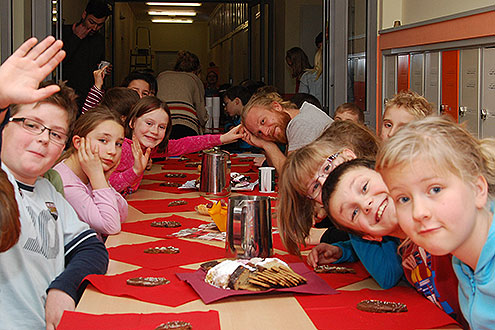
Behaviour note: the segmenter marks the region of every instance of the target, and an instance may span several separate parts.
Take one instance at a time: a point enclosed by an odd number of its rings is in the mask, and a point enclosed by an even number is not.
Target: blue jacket
[[[400,240],[394,237],[385,236],[381,242],[366,240],[349,233],[350,240],[333,244],[341,248],[344,255],[334,263],[339,263],[360,261],[369,273],[382,288],[387,289],[395,286],[403,277],[403,269],[401,263],[401,259],[397,252]]]
[[[472,330],[483,329],[495,329],[495,227],[495,215],[491,227],[488,234],[487,240],[482,249],[475,271],[461,261],[457,258],[453,256],[453,267],[459,282],[459,303],[463,314]]]

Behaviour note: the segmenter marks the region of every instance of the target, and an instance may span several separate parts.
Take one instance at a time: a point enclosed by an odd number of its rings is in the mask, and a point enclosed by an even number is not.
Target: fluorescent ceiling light
[[[149,16],[150,15],[170,16],[196,16],[197,13],[193,11],[189,11],[171,10],[167,10],[161,11],[152,10],[148,11]]]
[[[193,20],[189,19],[152,19],[152,22],[155,23],[193,23]]]
[[[146,5],[155,6],[183,6],[198,7],[202,5],[201,3],[191,3],[173,2],[146,2]]]

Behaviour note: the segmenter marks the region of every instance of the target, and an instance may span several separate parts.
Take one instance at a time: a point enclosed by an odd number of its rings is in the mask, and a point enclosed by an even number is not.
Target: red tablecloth
[[[202,197],[192,198],[182,198],[179,196],[178,198],[168,199],[146,200],[132,201],[128,201],[128,204],[134,207],[143,213],[168,213],[175,212],[194,211],[196,206],[200,204],[205,204],[210,201]],[[169,203],[178,200],[184,200],[188,203],[184,205],[168,206]]]
[[[172,307],[176,307],[199,298],[193,289],[182,281],[177,278],[176,272],[194,272],[193,270],[189,270],[177,267],[167,268],[169,269],[155,270],[142,268],[132,271],[112,276],[104,275],[88,275],[85,279],[93,284],[94,287],[105,294],[116,296],[129,297],[143,301],[164,305]],[[133,286],[126,283],[127,279],[136,277],[164,277],[171,282],[168,284],[152,287]]]
[[[166,172],[160,172],[162,173],[148,174],[144,175],[143,179],[155,180],[164,181],[177,182],[184,183],[187,181],[194,180],[198,178],[199,177],[199,173],[190,173],[172,172],[168,172],[166,173],[177,174],[185,174],[185,177],[167,177],[165,176]]]
[[[169,313],[133,314],[129,313],[121,314],[108,314],[98,315],[75,312],[65,311],[57,330],[85,330],[89,329],[94,330],[141,330],[148,329],[153,330],[160,324],[172,321],[183,321],[191,323],[193,329],[210,330],[220,330],[219,315],[217,311],[199,312]]]
[[[365,289],[357,291],[342,291],[336,296],[309,296],[297,295],[296,298],[302,307],[318,329],[367,329],[382,330],[398,329],[403,330],[439,328],[456,322],[453,319],[413,289],[409,287],[395,287],[388,290],[375,290]],[[358,310],[356,306],[359,302],[366,299],[373,299],[403,303],[407,305],[408,312],[400,313],[369,313]]]
[[[171,215],[173,216],[155,218],[150,220],[140,221],[130,223],[126,223],[122,224],[122,231],[134,233],[149,236],[160,238],[173,238],[169,235],[183,229],[190,228],[197,228],[199,225],[208,223],[208,222],[196,219],[187,218],[177,215]],[[154,221],[176,221],[180,222],[182,226],[174,228],[152,227],[151,224]]]
[[[216,247],[201,243],[187,241],[180,239],[168,239],[150,242],[140,244],[122,245],[121,246],[108,248],[110,259],[132,264],[151,269],[157,270],[171,267],[196,263],[204,261],[215,260],[225,257],[225,249]],[[147,248],[160,247],[163,246],[173,246],[179,248],[180,252],[176,254],[150,254],[142,252]]]

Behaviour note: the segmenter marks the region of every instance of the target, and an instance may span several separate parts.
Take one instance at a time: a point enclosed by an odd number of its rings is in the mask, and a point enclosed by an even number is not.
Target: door
[[[435,109],[437,110],[437,114],[440,114],[440,75],[440,52],[429,52],[425,54],[425,75],[424,96],[429,102],[433,104]]]
[[[483,48],[482,73],[481,107],[480,116],[481,118],[481,135],[483,138],[488,137],[495,137],[495,48]]]
[[[397,92],[398,92],[409,89],[409,55],[407,54],[405,55],[398,55],[397,58]]]
[[[397,56],[393,55],[388,56],[384,56],[383,61],[383,91],[382,96],[383,94],[382,106],[381,113],[383,114],[387,100],[391,99],[395,95],[397,91],[397,76],[396,72],[397,64]]]
[[[474,136],[479,137],[479,71],[480,49],[464,49],[460,51],[460,66],[459,89],[459,109],[458,114],[459,122],[466,124],[468,129]]]
[[[458,117],[458,99],[459,65],[459,50],[454,50],[452,51],[446,51],[442,52],[442,75],[441,73],[442,81],[441,85],[442,87],[442,93],[441,100],[442,98],[441,113],[451,116],[457,123]]]
[[[424,95],[424,54],[411,54],[410,75],[410,90],[414,91],[420,95]]]
[[[323,62],[324,94],[323,92],[324,107],[328,108],[331,116],[333,116],[334,110],[338,105],[347,102],[354,102],[364,110],[366,123],[371,127],[375,127],[376,119],[376,37],[377,15],[377,0],[324,0],[323,29],[329,37],[325,37]]]

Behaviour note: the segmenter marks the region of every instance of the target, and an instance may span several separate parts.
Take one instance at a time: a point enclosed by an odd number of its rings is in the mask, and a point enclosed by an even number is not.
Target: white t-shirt
[[[288,146],[287,148],[288,152],[293,151],[305,146],[318,138],[322,134],[325,129],[333,123],[333,120],[324,112],[315,106],[305,101],[301,106],[299,114],[294,117],[288,124],[286,129],[286,133],[288,141]]]
[[[20,214],[21,232],[18,243],[6,252],[0,254],[0,309],[2,313],[0,320],[0,329],[46,329],[45,314],[46,291],[50,283],[65,269],[65,257],[64,246],[84,231],[90,229],[87,224],[79,220],[75,212],[65,199],[58,193],[48,180],[39,177],[34,186],[19,185],[7,167],[2,162],[2,169],[7,173],[8,177],[14,188]]]

